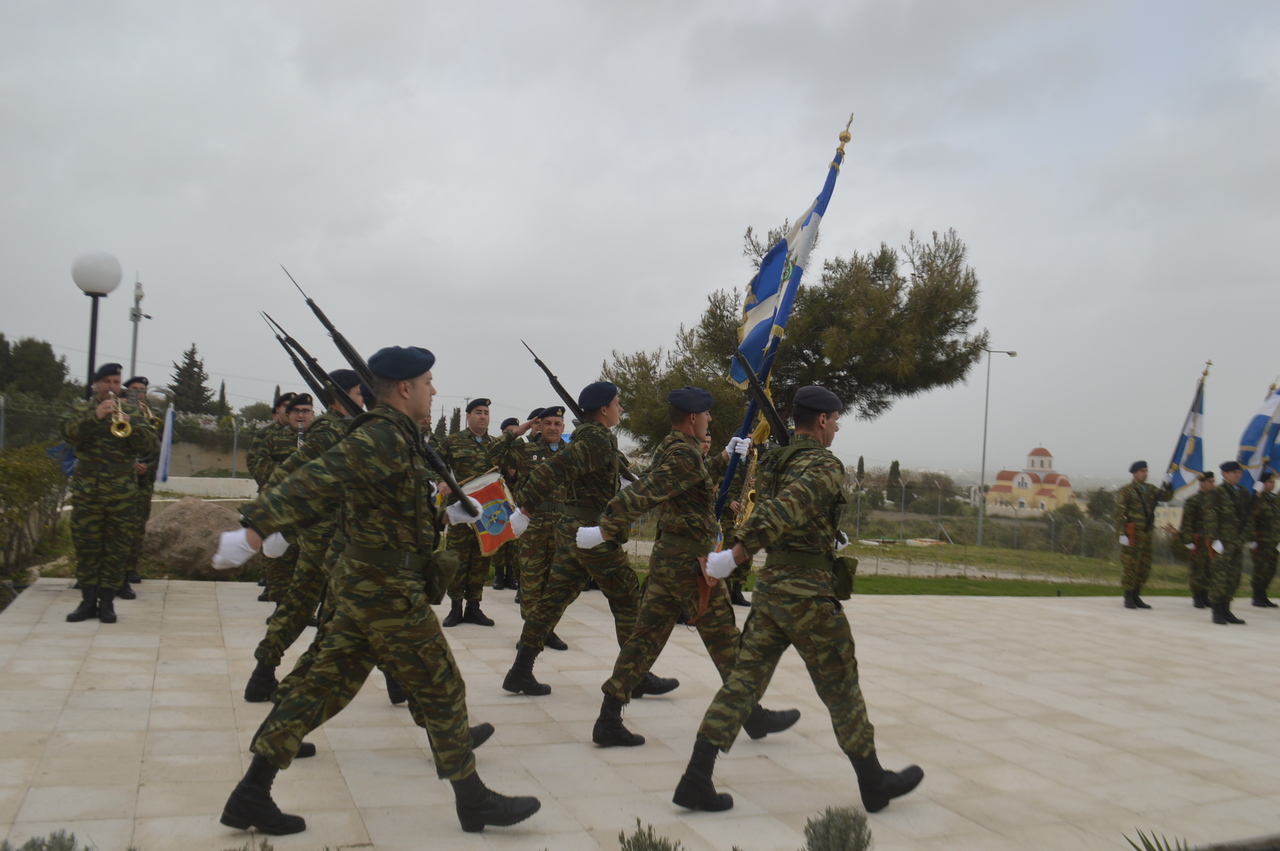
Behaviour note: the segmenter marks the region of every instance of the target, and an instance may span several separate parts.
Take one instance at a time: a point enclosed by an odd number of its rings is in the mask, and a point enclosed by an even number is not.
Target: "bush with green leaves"
[[[821,815],[811,817],[807,820],[804,830],[807,845],[800,851],[865,851],[871,847],[872,837],[865,812],[848,807],[832,808],[828,807]]]
[[[0,579],[8,579],[24,566],[24,561],[44,538],[55,531],[67,486],[67,479],[59,466],[45,451],[52,444],[40,443],[0,452]]]

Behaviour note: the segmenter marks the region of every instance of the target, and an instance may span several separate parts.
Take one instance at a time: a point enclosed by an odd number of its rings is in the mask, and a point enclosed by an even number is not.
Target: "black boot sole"
[[[719,812],[728,810],[733,807],[733,797],[727,793],[712,793],[710,797],[698,781],[689,779],[687,775],[682,777],[676,789],[672,799],[673,803],[690,810],[700,810],[710,812]]]
[[[602,725],[598,720],[592,732],[592,742],[601,747],[635,747],[644,745],[646,740],[644,736],[632,733],[623,726],[619,725],[620,729],[612,729],[607,725]]]
[[[304,831],[306,826],[305,820],[298,816],[291,816],[282,813],[281,817],[287,821],[273,823],[263,822],[246,813],[231,808],[241,792],[241,788],[238,784],[220,817],[220,824],[242,830],[254,829],[269,835],[287,835]]]
[[[551,694],[551,687],[545,684],[536,682],[532,683],[519,682],[509,674],[504,680],[502,687],[505,691],[515,694],[524,694],[530,696],[545,696]]]
[[[504,798],[514,806],[521,807],[512,811],[504,811],[488,814],[471,812],[465,813],[460,807],[456,810],[462,830],[469,833],[478,833],[483,831],[486,826],[504,827],[514,825],[527,819],[538,812],[541,807],[541,802],[534,798],[521,796]]]
[[[911,765],[899,772],[885,772],[886,777],[891,774],[894,776],[893,787],[868,800],[867,796],[862,796],[863,804],[867,812],[878,812],[884,809],[893,799],[904,796],[914,790],[924,778],[924,772],[917,766]]]

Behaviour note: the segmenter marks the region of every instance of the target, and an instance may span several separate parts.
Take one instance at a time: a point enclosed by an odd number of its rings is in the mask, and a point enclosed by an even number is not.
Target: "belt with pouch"
[[[98,473],[125,473],[134,471],[133,462],[111,462],[84,460],[79,460],[76,467],[76,472],[89,474]]]
[[[827,570],[832,570],[834,559],[833,555],[787,550],[777,550],[768,552],[765,563],[765,567],[789,566]]]
[[[679,548],[696,556],[704,556],[714,548],[714,544],[669,532],[659,529],[655,543],[664,543]]]
[[[563,506],[561,513],[565,515],[592,525],[597,525],[600,519],[601,511],[573,505],[567,504]]]
[[[415,552],[369,548],[348,542],[343,552],[346,557],[389,569],[396,570],[403,568],[416,573],[421,572],[430,562],[429,556]]]

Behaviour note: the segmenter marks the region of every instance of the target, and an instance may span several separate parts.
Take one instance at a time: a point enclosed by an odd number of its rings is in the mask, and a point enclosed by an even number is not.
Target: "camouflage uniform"
[[[138,477],[133,466],[135,459],[151,451],[156,441],[155,432],[147,418],[125,400],[119,400],[120,410],[130,416],[131,434],[123,439],[111,434],[112,416],[98,419],[95,413],[98,402],[78,407],[61,426],[61,437],[74,448],[78,461],[71,485],[71,534],[76,555],[76,578],[82,588],[118,589],[123,582],[130,552],[134,545],[135,521],[138,509]]]
[[[336,529],[336,515],[331,515],[296,530],[294,545],[297,551],[291,581],[279,600],[280,604],[270,620],[266,634],[254,652],[258,662],[273,668],[279,665],[284,653],[302,633],[319,604],[326,582],[326,556]],[[334,408],[315,418],[307,431],[303,446],[296,449],[271,475],[268,486],[280,483],[300,467],[324,454],[345,437],[350,420]]]
[[[660,444],[651,467],[636,483],[621,491],[606,507],[600,523],[601,532],[609,539],[624,539],[631,523],[645,512],[656,509],[658,533],[650,558],[650,570],[633,632],[622,647],[609,680],[602,685],[603,693],[625,704],[663,649],[682,610],[694,617],[698,612],[702,572],[697,560],[714,548],[718,530],[714,514],[713,484],[698,440],[675,430]],[[739,635],[723,582],[712,586],[708,606],[695,625],[723,681],[727,678],[735,656]]]
[[[288,767],[305,735],[343,709],[362,685],[375,662],[393,674],[423,717],[440,777],[457,781],[476,771],[467,721],[464,683],[426,595],[426,574],[434,567],[433,553],[437,536],[436,513],[429,496],[421,433],[416,423],[389,406],[381,405],[357,419],[347,437],[241,510],[246,522],[261,533],[325,520],[340,498],[346,547],[336,559],[331,580],[336,600],[335,611],[304,678],[294,678],[254,739],[251,750],[277,768]]]
[[[1280,499],[1275,492],[1269,493],[1264,491],[1258,494],[1253,513],[1253,538],[1258,546],[1252,551],[1252,565],[1251,588],[1255,600],[1266,596],[1269,583],[1275,576],[1278,556],[1277,545],[1280,541]]]
[[[277,463],[272,460],[269,451],[273,441],[274,432],[288,429],[277,422],[272,421],[258,429],[254,436],[247,454],[247,463],[248,469],[258,486],[260,491],[266,484]]]
[[[1127,592],[1137,592],[1148,580],[1151,570],[1153,531],[1156,503],[1170,500],[1174,494],[1169,486],[1160,488],[1134,480],[1118,489],[1115,516],[1118,535],[1128,536],[1129,544],[1121,547],[1120,555],[1122,567],[1122,589]]]
[[[834,591],[834,542],[843,505],[844,469],[838,458],[809,435],[796,435],[790,446],[765,453],[757,470],[758,501],[750,518],[737,531],[738,540],[750,556],[764,547],[769,553],[765,566],[759,570],[751,611],[745,623],[735,665],[703,717],[697,737],[727,753],[742,726],[768,686],[782,653],[793,644],[805,663],[818,694],[829,710],[840,748],[852,757],[862,758],[874,753],[874,729],[868,718],[859,683],[855,647],[849,624]]]
[[[1206,595],[1209,588],[1212,561],[1214,556],[1211,546],[1213,537],[1207,533],[1208,517],[1213,501],[1213,491],[1199,491],[1187,498],[1183,508],[1182,518],[1179,529],[1179,541],[1185,545],[1192,545],[1189,555],[1188,568],[1188,583],[1193,595]]]
[[[448,593],[451,600],[477,603],[481,601],[490,568],[490,558],[482,556],[475,528],[469,524],[460,524],[447,532],[447,547],[458,555],[459,565]],[[460,483],[488,472],[494,465],[491,455],[495,441],[489,434],[477,436],[466,429],[451,435],[440,443],[440,453]]]
[[[1251,514],[1254,503],[1254,496],[1248,489],[1224,481],[1212,491],[1213,498],[1206,525],[1206,533],[1211,541],[1218,540],[1223,544],[1224,552],[1216,555],[1212,562],[1210,597],[1212,602],[1229,604],[1240,583],[1245,537],[1251,531]]]
[[[269,488],[275,470],[300,448],[305,443],[305,432],[300,435],[298,430],[286,426],[266,431],[261,451],[265,462],[260,461],[259,471],[265,471],[265,478],[260,484],[260,493]],[[268,599],[272,602],[281,603],[291,583],[299,556],[299,548],[294,530],[286,529],[284,533],[291,545],[286,554],[278,558],[261,557],[263,566],[262,571],[266,579]]]
[[[146,526],[150,516],[155,485],[157,479],[161,431],[150,417],[146,417],[153,430],[154,439],[151,448],[146,452],[138,456],[137,462],[145,464],[147,468],[145,472],[137,475],[138,489],[135,505],[134,524],[132,542],[125,567],[126,572],[136,570],[145,536]]]
[[[577,425],[569,444],[531,472],[515,496],[517,504],[531,511],[555,499],[556,494],[564,493],[565,505],[555,523],[555,558],[540,600],[526,619],[519,643],[540,652],[547,637],[590,576],[607,598],[614,619],[616,638],[621,648],[634,629],[640,596],[638,580],[626,553],[613,540],[586,551],[575,546],[578,527],[598,525],[603,509],[618,491],[621,458],[613,432],[594,420]]]
[[[555,527],[564,506],[562,491],[558,491],[537,506],[529,506],[532,516],[528,527],[518,540],[506,547],[517,547],[521,598],[520,607],[522,620],[528,620],[540,599],[550,571],[555,551]],[[533,469],[551,458],[567,445],[558,439],[553,445],[541,440],[522,441],[512,435],[505,435],[495,444],[495,457],[503,467],[511,467],[517,471],[517,482],[523,482]]]

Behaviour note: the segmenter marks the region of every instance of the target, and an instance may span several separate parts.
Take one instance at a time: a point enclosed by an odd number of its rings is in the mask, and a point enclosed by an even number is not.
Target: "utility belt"
[[[564,512],[566,507],[564,503],[552,501],[545,501],[537,506],[536,511],[542,513],[553,513],[558,514]]]
[[[661,543],[676,547],[696,556],[704,556],[714,548],[714,539],[708,539],[700,540],[659,529],[655,543]]]
[[[784,550],[769,551],[766,557],[765,567],[783,567],[787,566],[828,571],[833,574],[833,591],[837,600],[847,600],[851,597],[858,563],[857,558],[844,556]]]
[[[392,570],[403,569],[423,577],[428,600],[434,605],[441,604],[458,569],[459,563],[456,553],[446,550],[438,551],[429,555],[416,552],[368,548],[348,542],[343,552],[346,557]]]
[[[601,514],[601,510],[591,509],[574,505],[564,504],[560,512],[565,515],[592,525],[598,525]]]
[[[79,460],[76,467],[77,473],[102,474],[120,474],[134,472],[133,463],[128,461],[114,462]]]

